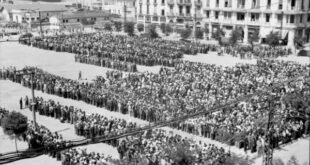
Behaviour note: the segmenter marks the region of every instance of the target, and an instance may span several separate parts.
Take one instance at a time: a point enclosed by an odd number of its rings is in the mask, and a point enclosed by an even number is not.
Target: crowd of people
[[[120,155],[121,161],[136,162],[149,162],[146,164],[158,164],[165,165],[174,161],[165,150],[167,150],[167,146],[171,147],[181,145],[193,152],[196,157],[195,161],[200,164],[205,163],[223,163],[229,155],[224,149],[216,146],[199,142],[195,142],[188,139],[184,139],[177,135],[170,134],[165,131],[157,130],[143,133],[132,137],[128,137],[120,139],[111,140],[107,142],[117,148]],[[39,114],[59,119],[60,121],[70,123],[75,125],[75,132],[77,135],[92,139],[96,137],[104,138],[105,137],[112,137],[124,133],[129,132],[136,127],[136,123],[128,122],[124,119],[112,118],[108,118],[102,115],[96,114],[88,114],[80,109],[75,108],[72,106],[64,106],[52,100],[43,101],[43,98],[37,97],[36,100],[35,110],[39,112]],[[79,152],[75,149],[70,149],[70,150],[63,152],[63,164],[74,163],[80,163],[85,162],[88,164],[107,162],[107,157],[93,153],[87,154],[84,150]],[[28,97],[24,97],[25,103],[22,103],[25,107]],[[113,160],[114,162],[119,160]]]
[[[230,67],[222,67],[213,65],[190,62],[186,62],[178,63],[174,69],[162,68],[159,74],[155,74],[146,72],[139,74],[129,74],[127,77],[120,74],[109,72],[107,78],[98,79],[92,83],[82,83],[50,74],[37,68],[35,79],[35,88],[47,93],[78,100],[82,100],[87,103],[100,107],[104,107],[111,111],[115,111],[152,122],[162,121],[181,116],[194,113],[200,110],[207,109],[213,106],[231,101],[240,96],[251,94],[259,90],[264,89],[276,82],[286,80],[297,75],[301,75],[309,78],[308,74],[310,70],[309,66],[302,65],[291,62],[287,62],[272,60],[259,60],[256,66],[247,64]],[[264,127],[255,125],[255,121],[266,117],[268,113],[266,98],[261,96],[255,96],[251,100],[217,111],[217,112],[182,122],[173,124],[173,127],[201,136],[208,137],[219,141],[237,145],[253,152],[258,151],[265,135],[262,131]],[[283,101],[283,97],[291,93],[295,93],[302,98],[309,98],[309,84],[305,81],[299,81],[291,85],[283,85],[279,88],[273,89],[273,94],[282,99],[275,99],[273,107],[277,113],[286,115],[296,111],[299,115],[299,111],[309,114],[307,110],[294,107],[292,103]],[[274,128],[278,135],[275,139],[275,144],[282,144],[297,138],[305,133],[309,133],[309,124],[303,119],[296,119],[287,121],[283,118],[279,123],[285,123],[280,126]],[[30,88],[30,79],[27,75],[19,78],[14,75],[13,68],[2,71],[1,77],[7,77]],[[232,135],[241,135],[245,132],[248,134],[231,140],[228,138]]]
[[[219,55],[223,55],[226,54],[231,55],[234,57],[238,57],[242,59],[251,59],[256,58],[260,59],[269,58],[273,58],[284,57],[289,55],[292,54],[292,50],[290,48],[280,47],[259,46],[240,46],[237,45],[233,46],[218,46],[218,47],[217,51]]]
[[[183,57],[183,54],[188,54],[207,53],[209,48],[207,45],[189,43],[178,41],[170,41],[159,39],[155,39],[151,40],[143,37],[132,37],[102,33],[92,33],[90,34],[66,35],[47,37],[43,39],[28,39],[20,40],[21,43],[44,49],[57,51],[58,52],[66,52],[75,53],[76,61],[79,62],[94,64],[100,66],[113,68],[113,64],[123,65],[123,67],[131,67],[135,68],[135,64],[149,66],[160,65],[173,67],[175,63],[179,61],[179,59]],[[123,69],[117,67],[113,69]]]
[[[61,148],[65,146],[66,144],[62,137],[62,135],[57,132],[52,132],[47,128],[45,126],[36,124],[36,127],[33,122],[34,121],[28,121],[27,130],[20,135],[21,139],[28,144],[28,148],[31,149],[43,148],[46,150],[50,151],[57,148]],[[0,127],[2,122],[5,118],[10,112],[4,108],[0,107]],[[49,152],[49,155],[56,158],[56,156],[59,161],[60,159],[60,153],[58,152]]]

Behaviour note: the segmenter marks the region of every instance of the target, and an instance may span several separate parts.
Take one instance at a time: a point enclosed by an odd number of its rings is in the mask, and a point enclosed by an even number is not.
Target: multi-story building
[[[164,23],[169,23],[176,27],[193,26],[195,21],[197,28],[209,28],[209,37],[211,38],[212,32],[221,27],[226,32],[226,36],[229,36],[230,32],[235,28],[241,28],[243,35],[243,41],[247,43],[249,35],[253,34],[256,30],[259,31],[260,37],[263,40],[270,31],[278,31],[281,35],[283,39],[287,39],[288,45],[292,45],[295,36],[305,36],[310,43],[310,0],[137,0],[136,4],[137,8],[137,22],[148,24],[153,23],[157,24]]]
[[[136,0],[103,0],[102,7],[103,10],[107,10],[110,11],[111,14],[116,14],[120,15],[123,20],[126,19],[126,21],[130,21],[135,22],[136,20],[136,4],[135,6]]]

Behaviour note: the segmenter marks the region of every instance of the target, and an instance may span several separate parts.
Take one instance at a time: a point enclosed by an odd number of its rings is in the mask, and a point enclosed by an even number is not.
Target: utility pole
[[[281,32],[281,40],[283,37],[283,25],[284,13],[285,12],[281,11],[281,28],[280,26]]]
[[[34,88],[34,80],[35,70],[31,69],[22,69],[24,70],[19,70],[15,71],[16,76],[20,76],[29,75],[31,76],[31,88],[32,98],[31,107],[33,114],[34,129],[35,127],[36,129],[36,119],[35,106],[36,102],[35,104]]]
[[[194,19],[193,30],[194,40],[195,44],[197,44],[196,37],[196,4],[197,0],[195,0],[194,3]]]
[[[41,16],[41,12],[39,10],[39,18],[40,32],[42,37],[44,37],[43,31],[42,28],[42,23]]]
[[[275,97],[271,95],[270,97],[269,95],[268,102],[269,109],[267,125],[265,132],[265,138],[266,140],[264,150],[263,161],[263,165],[272,165],[273,155],[273,147],[271,139],[272,137],[272,122],[274,115],[274,101]]]
[[[125,33],[125,26],[127,19],[126,21],[127,17],[126,19],[127,15],[127,8],[125,0],[123,0],[123,18],[124,16],[123,21],[123,29]]]

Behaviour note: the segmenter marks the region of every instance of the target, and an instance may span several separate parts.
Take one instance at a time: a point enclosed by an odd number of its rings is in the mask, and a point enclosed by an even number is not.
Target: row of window
[[[283,8],[283,0],[280,0],[276,3],[271,1],[274,1],[272,0],[267,0],[267,5],[264,5],[264,8],[270,9],[272,5],[278,5],[278,9],[282,10]],[[292,0],[289,2],[290,4],[291,9],[295,9],[297,5],[301,7],[300,8],[301,10],[305,9],[305,4],[306,0],[301,0],[299,4],[297,4],[296,0]],[[255,9],[256,8],[262,8],[262,6],[260,4],[260,0],[252,0],[246,2],[252,2],[251,4],[251,8]],[[238,0],[237,3],[237,7],[240,8],[244,8],[246,3],[245,4],[246,0]],[[230,8],[231,6],[232,8],[232,0],[224,0],[224,7]],[[210,0],[206,0],[206,7],[210,7]],[[220,5],[220,0],[216,0],[216,7],[219,7]],[[157,4],[157,1],[160,1],[160,0],[153,0],[154,4]],[[161,0],[162,5],[163,4],[165,4],[165,0]],[[308,4],[308,8],[310,9],[310,1]],[[199,2],[197,3],[201,3],[201,1],[200,0],[196,0]],[[148,5],[150,1],[151,0],[147,0]],[[183,0],[179,0],[178,2],[183,2]],[[191,3],[191,1],[187,1],[190,3]],[[140,5],[142,5],[141,2]]]
[[[64,23],[68,23],[70,21],[67,19],[63,19],[62,22]],[[90,18],[91,21],[96,21],[98,19],[94,18]],[[76,21],[79,22],[80,22],[80,18],[77,18]]]
[[[295,19],[299,17],[299,23],[302,23],[305,15],[301,14],[297,16],[295,15],[286,15],[286,22],[289,23],[298,23],[296,19],[296,22]],[[251,21],[258,21],[260,17],[260,14],[256,13],[251,13],[253,14],[250,14]],[[237,13],[237,19],[238,21],[242,21],[245,20],[245,13]],[[223,12],[224,18],[225,19],[231,19],[232,13],[233,12]],[[272,14],[264,14],[265,16],[265,22],[269,23]],[[219,19],[219,15],[220,13],[219,11],[215,11],[214,13],[214,17],[215,19]],[[283,15],[281,14],[277,14],[277,18],[278,22],[281,22],[283,17]],[[207,18],[210,18],[210,11],[206,11],[205,14]],[[307,17],[307,22],[310,22],[310,14],[308,14]]]

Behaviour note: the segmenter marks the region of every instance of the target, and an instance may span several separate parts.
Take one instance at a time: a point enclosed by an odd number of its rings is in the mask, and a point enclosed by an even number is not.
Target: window
[[[237,7],[240,8],[244,8],[245,6],[245,0],[238,0]]]
[[[301,3],[301,10],[304,10],[304,0],[302,0]],[[310,2],[309,1],[309,3],[310,3]]]
[[[149,5],[147,5],[147,14],[149,14]]]
[[[31,21],[34,21],[36,19],[33,17],[32,16]]]
[[[79,18],[78,17],[77,22],[80,22]]]
[[[216,0],[216,7],[219,7],[219,0]]]
[[[271,5],[271,0],[268,0],[267,3],[267,9],[270,9]]]
[[[162,4],[165,4],[165,0],[162,0]]]
[[[218,19],[219,15],[219,11],[215,11],[215,19]]]
[[[209,18],[210,14],[210,11],[206,11],[205,10],[206,18]]]
[[[270,14],[266,14],[266,22],[270,22]]]
[[[243,13],[237,13],[237,20],[240,21],[241,21],[245,19],[245,14]]]
[[[310,14],[308,14],[307,18],[307,22],[310,22]]]
[[[231,12],[224,12],[224,19],[231,19]]]
[[[277,18],[278,23],[281,23],[283,18],[282,15],[283,14],[279,14],[278,13]]]
[[[294,23],[295,22],[294,18],[295,20],[295,16],[294,15],[290,15],[290,23]]]
[[[206,0],[206,6],[209,7],[210,7],[210,0]]]
[[[296,2],[296,0],[291,0],[291,9],[294,10]]]
[[[142,4],[140,4],[140,9],[139,7],[140,11],[140,14],[142,14]]]
[[[165,11],[166,10],[162,9],[161,14],[163,17],[165,15]]]
[[[300,15],[300,23],[304,22],[303,21],[303,15]]]
[[[251,16],[251,21],[253,21],[254,22],[259,20],[259,14],[257,13],[252,13]]]
[[[190,6],[186,6],[186,14],[190,14]]]
[[[283,0],[279,0],[279,4],[278,9],[282,10],[283,8]]]

